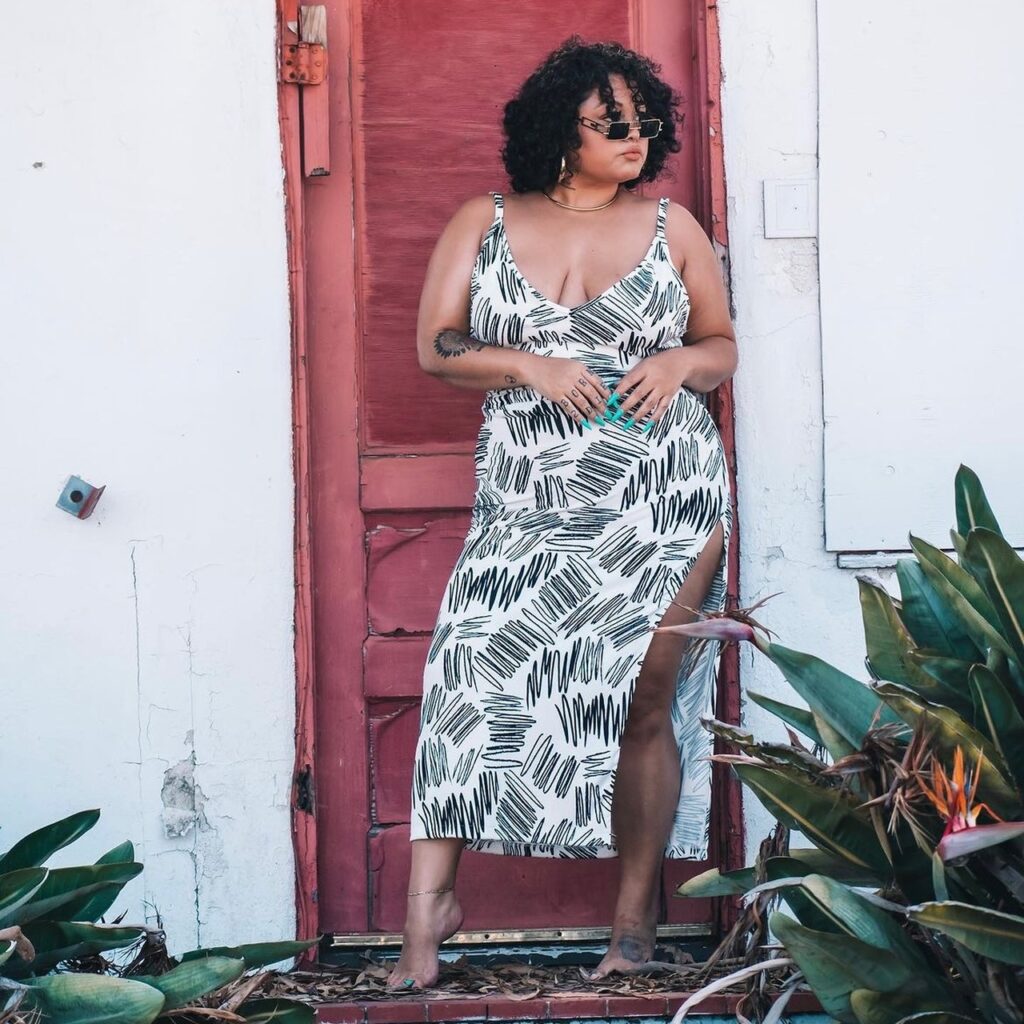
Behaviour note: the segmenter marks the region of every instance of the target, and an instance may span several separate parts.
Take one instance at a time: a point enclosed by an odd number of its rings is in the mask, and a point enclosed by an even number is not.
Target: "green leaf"
[[[0,942],[0,965],[5,964],[15,951],[16,947],[16,943],[13,941],[7,940],[9,941]]]
[[[898,958],[849,935],[812,930],[801,925],[777,910],[769,916],[769,927],[800,967],[825,1011],[846,1024],[858,1024],[849,1000],[853,990],[869,988],[882,992],[917,991],[918,985],[912,969]]]
[[[771,857],[766,860],[766,865],[777,859],[797,862],[802,868],[789,872],[794,875],[812,872],[827,874],[831,877],[852,885],[872,885],[877,883],[877,873],[857,868],[844,860],[816,847],[799,847],[791,850],[787,856],[779,858]],[[753,866],[723,872],[716,868],[709,869],[685,881],[677,889],[674,895],[692,898],[743,894],[755,885],[755,870]]]
[[[826,789],[792,777],[777,767],[769,768],[751,764],[733,763],[732,768],[740,778],[755,794],[766,808],[787,826],[802,831],[812,843],[860,868],[888,877],[889,865],[879,844],[872,825],[865,815],[858,811],[852,797],[835,789]]]
[[[113,882],[125,882],[143,870],[142,863],[134,862],[130,864],[114,864],[51,869],[43,883],[30,900],[14,911],[0,915],[0,926],[43,918],[47,919],[62,918],[61,909],[82,895],[93,892]]]
[[[979,1019],[966,1017],[950,1011],[925,1011],[921,1012],[915,1012],[900,1018],[897,1024],[980,1024]]]
[[[931,689],[935,683],[908,654],[916,647],[914,641],[897,612],[892,599],[886,589],[868,577],[857,576],[868,660],[872,670],[880,678],[916,688],[920,685]]]
[[[887,682],[878,684],[873,688],[901,717],[916,729],[927,728],[935,749],[951,764],[956,746],[962,746],[966,762],[977,765],[980,753],[985,756],[978,782],[978,795],[980,799],[991,804],[1003,817],[1016,817],[1018,812],[1024,809],[1001,755],[992,742],[962,719],[956,712],[946,707],[930,704],[908,688]]]
[[[286,940],[275,942],[254,943],[231,947],[213,947],[206,949],[197,949],[186,952],[180,958],[183,963],[210,956],[221,956],[244,959],[247,970],[265,966],[297,956],[318,943],[319,937],[308,940]]]
[[[26,998],[23,1007],[27,1009],[38,1009],[44,1016],[45,1024],[148,1024],[159,1015],[164,1005],[164,997],[159,991],[136,981],[100,975],[71,974],[44,975],[27,986]]]
[[[974,705],[974,720],[980,731],[987,735],[999,752],[1005,764],[1013,775],[1019,789],[1024,790],[1024,719],[1003,683],[989,668],[976,663],[969,671],[969,683]]]
[[[939,901],[945,901],[949,899],[948,884],[945,872],[945,866],[943,858],[936,850],[932,855],[931,861],[932,871],[932,883],[935,899]]]
[[[901,617],[918,647],[931,649],[944,656],[970,662],[981,659],[983,655],[966,630],[951,604],[944,599],[928,580],[920,564],[909,557],[897,560],[896,571],[901,593]]]
[[[32,974],[44,974],[65,960],[94,954],[130,946],[144,936],[144,931],[136,927],[103,927],[82,923],[37,921],[23,925],[23,932],[35,948],[36,956],[31,962],[19,961],[8,966],[6,973],[12,977],[22,977]]]
[[[1024,666],[1024,562],[1002,536],[990,530],[980,527],[971,532],[967,538],[965,557],[966,568],[980,582],[993,606],[1002,628],[1002,633],[1012,650],[1005,652],[1014,657],[1019,665]]]
[[[939,549],[910,534],[910,542],[926,576],[933,587],[958,616],[963,626],[981,651],[994,646],[1015,658],[1015,652],[1002,633],[998,614],[979,583],[966,569],[955,562]]]
[[[70,902],[61,908],[61,915],[69,920],[88,922],[96,922],[107,913],[127,883],[126,881],[104,886],[89,894]],[[96,861],[97,865],[125,863],[133,863],[135,855],[134,846],[130,841],[126,841],[104,854]]]
[[[779,668],[787,680],[809,707],[855,748],[859,749],[864,736],[872,725],[898,721],[897,717],[877,699],[871,689],[817,657],[793,650],[772,642],[764,651]]]
[[[966,536],[971,530],[981,527],[1002,536],[1001,530],[977,474],[967,466],[961,464],[956,474],[954,486],[957,528],[959,533]]]
[[[1024,917],[1018,916],[954,901],[922,903],[908,908],[908,915],[919,923],[945,934],[978,954],[1003,963],[1024,966]]]
[[[796,729],[813,742],[825,746],[815,725],[813,714],[808,710],[783,703],[765,695],[747,690],[746,695],[753,701]]]
[[[823,874],[809,874],[803,880],[801,887],[823,915],[830,919],[832,926],[876,948],[890,952],[926,975],[931,973],[918,945],[912,941],[902,924],[887,911],[866,900],[849,887]],[[934,976],[930,979],[937,991],[939,982]]]
[[[13,916],[17,909],[30,900],[42,885],[49,871],[43,867],[33,867],[15,870],[0,876],[0,921]]]
[[[919,649],[909,653],[909,657],[923,672],[930,682],[918,680],[912,688],[931,703],[943,704],[957,711],[973,723],[974,708],[968,680],[971,666],[976,663],[943,656],[930,649]]]
[[[925,1008],[920,997],[906,995],[894,992],[882,993],[866,989],[858,989],[851,993],[850,1002],[859,1024],[898,1024],[910,1014],[915,1014]],[[936,1000],[931,1003],[933,1008],[926,1012],[946,1015],[950,1008],[949,1000]]]
[[[246,1001],[237,1012],[253,1024],[313,1024],[316,1018],[314,1009],[310,1006],[279,998],[269,998]]]
[[[182,963],[165,973],[157,976],[134,976],[133,980],[149,985],[165,996],[164,1010],[179,1009],[207,994],[216,991],[241,976],[247,968],[242,958],[210,956],[186,963]]]
[[[693,898],[714,897],[726,895],[741,895],[755,884],[755,872],[753,866],[723,872],[716,868],[709,869],[683,882],[676,890],[675,896]]]
[[[857,751],[857,747],[850,743],[821,716],[817,712],[813,712],[813,719],[821,737],[823,744],[834,762]]]
[[[41,866],[52,854],[68,845],[92,828],[100,817],[100,811],[95,809],[76,813],[33,832],[24,837],[6,852],[0,859],[0,874],[20,869]]]
[[[776,891],[802,925],[816,930],[836,932],[841,930],[827,913],[823,912],[803,888],[794,882]],[[775,856],[767,859],[764,864],[765,874],[770,881],[789,879],[794,880],[814,873],[809,867],[794,858],[782,856]]]

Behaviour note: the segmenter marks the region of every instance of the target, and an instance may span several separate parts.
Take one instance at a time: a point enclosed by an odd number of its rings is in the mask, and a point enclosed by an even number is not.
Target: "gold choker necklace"
[[[562,203],[550,195],[545,191],[542,190],[542,194],[551,201],[562,208],[578,212],[594,212],[605,208],[612,204],[619,196],[621,188],[617,188],[616,192],[610,200],[603,204],[593,207],[577,207]]]

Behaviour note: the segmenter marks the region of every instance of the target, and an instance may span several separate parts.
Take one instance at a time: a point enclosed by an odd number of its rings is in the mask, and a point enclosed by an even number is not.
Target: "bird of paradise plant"
[[[678,896],[740,896],[746,911],[715,955],[745,955],[744,976],[795,961],[800,973],[791,976],[772,1018],[777,1020],[797,984],[809,984],[828,1013],[845,1024],[1019,1024],[1024,1018],[1024,562],[1006,540],[975,472],[961,464],[954,485],[957,527],[950,532],[955,557],[910,534],[913,557],[898,560],[898,598],[869,576],[857,576],[865,635],[867,682],[847,675],[820,658],[782,646],[751,614],[765,602],[660,630],[680,633],[699,643],[750,642],[777,666],[806,707],[750,691],[745,695],[783,720],[789,742],[759,741],[735,723],[702,719],[725,748],[711,759],[728,765],[778,820],[777,837],[748,869],[707,871],[679,887]],[[813,847],[789,849],[788,830],[799,830]],[[700,1001],[698,993],[675,1017],[677,1023]],[[788,956],[763,935],[764,920]],[[790,914],[773,909],[783,900]]]

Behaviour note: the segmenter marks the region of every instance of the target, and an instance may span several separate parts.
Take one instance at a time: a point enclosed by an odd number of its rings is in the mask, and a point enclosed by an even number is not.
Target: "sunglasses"
[[[615,141],[626,140],[633,127],[639,127],[639,138],[653,138],[659,135],[662,125],[662,120],[657,118],[643,119],[636,121],[622,121],[600,122],[581,116],[577,119],[581,124],[598,132],[610,140]]]

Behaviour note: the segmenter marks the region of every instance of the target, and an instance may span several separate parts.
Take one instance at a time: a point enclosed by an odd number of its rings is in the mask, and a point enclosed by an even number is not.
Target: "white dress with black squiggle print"
[[[415,756],[411,838],[464,837],[469,849],[497,853],[585,858],[614,855],[611,807],[620,740],[637,676],[656,627],[719,521],[724,523],[726,546],[703,606],[704,611],[723,609],[732,518],[726,461],[719,432],[698,393],[683,387],[652,431],[605,422],[587,430],[545,396],[526,386],[487,391],[475,454],[477,488],[469,531],[444,593],[425,669],[420,732]],[[611,389],[632,365],[660,349],[682,345],[690,299],[668,253],[665,232],[668,199],[660,200],[655,235],[640,265],[600,295],[571,308],[540,295],[517,268],[504,229],[502,196],[494,193],[495,217],[481,247],[471,278],[471,335],[487,343],[580,360]],[[711,735],[699,724],[699,715],[713,713],[719,644],[712,642],[682,664],[671,716],[680,752],[681,790],[666,857],[704,859],[708,856],[711,791]]]

